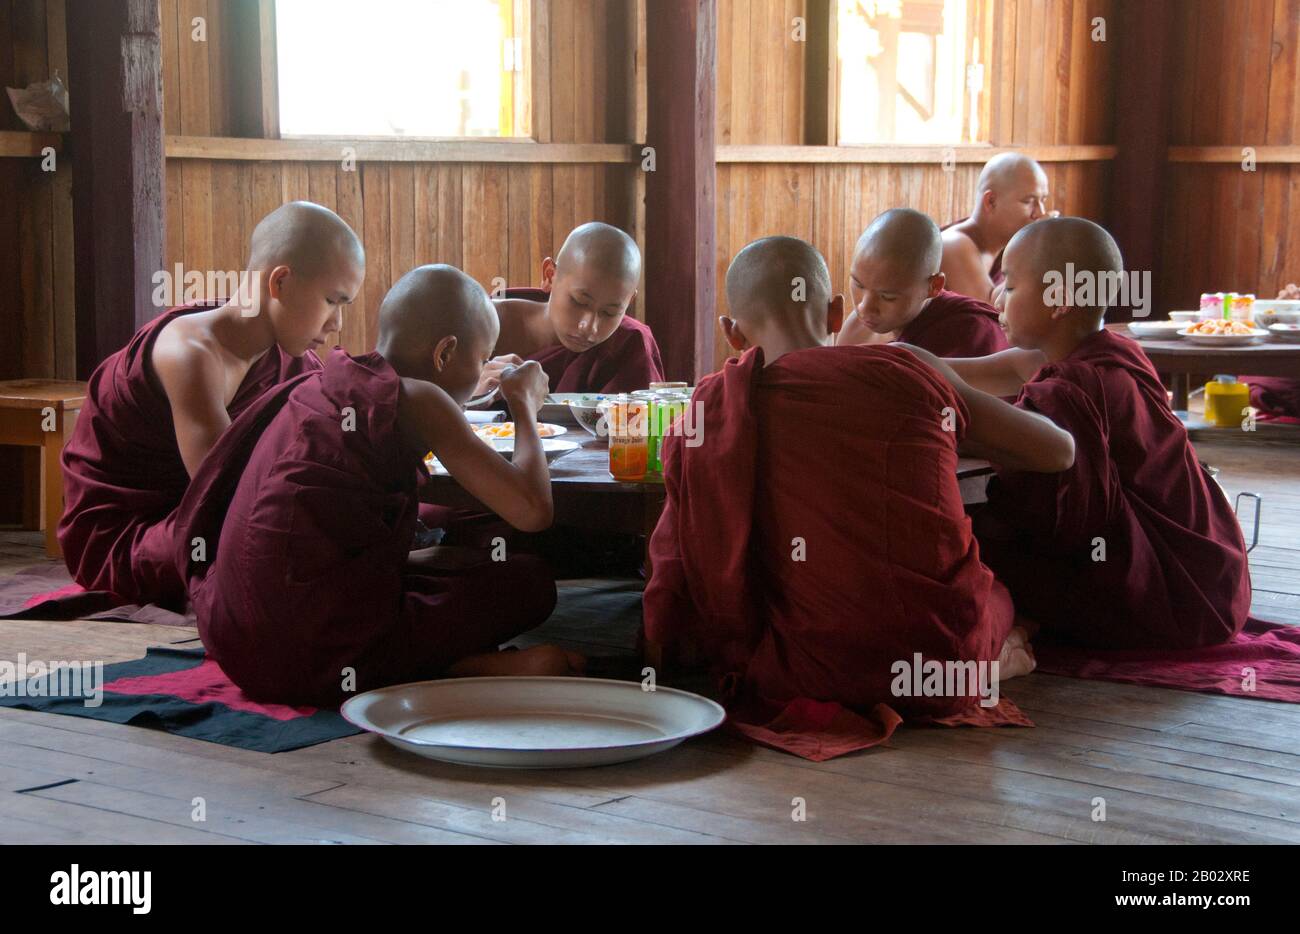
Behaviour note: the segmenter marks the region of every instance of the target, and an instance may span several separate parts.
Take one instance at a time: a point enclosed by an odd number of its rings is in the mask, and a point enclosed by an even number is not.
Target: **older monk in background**
[[[1026,225],[1045,216],[1056,217],[1060,212],[1047,212],[1045,204],[1050,192],[1046,173],[1034,159],[1017,153],[1003,153],[995,156],[986,163],[977,182],[977,199],[971,216],[943,229],[943,250],[941,270],[946,276],[946,289],[986,302],[992,302],[994,289],[1002,283],[1001,258],[1003,249],[1014,235]]]

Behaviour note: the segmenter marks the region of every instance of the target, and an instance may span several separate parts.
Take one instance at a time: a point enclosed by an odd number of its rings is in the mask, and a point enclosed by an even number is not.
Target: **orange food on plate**
[[[496,439],[512,439],[515,435],[515,426],[513,422],[490,423],[476,429],[476,433],[482,438],[489,440]],[[538,433],[540,437],[550,437],[556,434],[553,426],[546,424],[538,424]]]
[[[1247,336],[1259,333],[1252,321],[1229,320],[1222,319],[1208,319],[1197,322],[1185,330],[1185,334],[1220,336]]]

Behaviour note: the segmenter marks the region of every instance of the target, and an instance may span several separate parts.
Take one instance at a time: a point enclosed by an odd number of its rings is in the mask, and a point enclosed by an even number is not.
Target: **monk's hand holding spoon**
[[[549,391],[549,377],[536,361],[521,362],[517,365],[507,366],[500,371],[499,382],[502,395],[509,406],[512,416],[517,423],[524,420],[533,421],[537,413],[541,408]]]
[[[474,393],[474,397],[478,397],[493,390],[499,385],[501,375],[507,368],[521,366],[525,361],[517,354],[509,354],[491,358],[488,363],[484,365],[477,388]]]

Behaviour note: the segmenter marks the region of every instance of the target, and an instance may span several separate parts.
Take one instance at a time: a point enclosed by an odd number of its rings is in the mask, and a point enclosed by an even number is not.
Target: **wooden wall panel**
[[[1251,172],[1241,163],[1245,147],[1292,146],[1300,142],[1300,95],[1296,88],[1300,35],[1300,0],[1185,0],[1172,48],[1175,73],[1185,78],[1175,82],[1170,114],[1170,145],[1183,147],[1230,146],[1235,162],[1176,161],[1168,165],[1163,245],[1165,275],[1156,288],[1158,309],[1194,308],[1200,292],[1233,290],[1270,298],[1286,283],[1300,281],[1300,235],[1290,232],[1300,201],[1300,162],[1259,162]]]
[[[75,331],[73,289],[71,182],[72,160],[67,151],[58,153],[55,172],[42,171],[41,156],[0,158],[0,283],[0,319],[5,339],[0,342],[0,379],[22,377],[74,378],[75,372]],[[0,83],[16,88],[47,79],[58,71],[66,85],[68,75],[64,0],[17,0],[0,4]],[[25,131],[6,98],[0,101],[0,131]]]
[[[634,168],[630,166],[509,164],[362,163],[352,172],[332,163],[213,161],[173,158],[168,161],[168,174],[200,174],[211,179],[207,201],[211,221],[202,225],[205,263],[195,261],[197,238],[187,235],[196,214],[185,210],[186,237],[168,239],[167,268],[179,263],[188,269],[239,270],[245,265],[249,235],[259,219],[289,199],[306,198],[336,210],[361,236],[367,251],[367,271],[363,290],[345,316],[339,342],[353,353],[372,349],[377,335],[377,311],[384,294],[401,275],[420,264],[443,261],[463,268],[490,290],[498,277],[511,285],[538,284],[542,258],[553,255],[573,225],[592,219],[629,227],[627,192]]]

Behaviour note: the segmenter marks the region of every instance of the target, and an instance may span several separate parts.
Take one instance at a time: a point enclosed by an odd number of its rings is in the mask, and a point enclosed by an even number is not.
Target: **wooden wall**
[[[968,215],[974,203],[974,186],[985,156],[964,151],[952,171],[944,171],[939,147],[913,147],[920,162],[873,162],[869,151],[850,162],[830,162],[834,154],[810,156],[794,148],[805,141],[804,96],[805,57],[810,44],[791,40],[791,19],[807,13],[808,0],[719,0],[718,141],[742,148],[725,152],[718,166],[718,294],[725,307],[724,276],[729,259],[749,241],[781,232],[809,239],[826,255],[836,287],[846,290],[852,246],[869,221],[886,208],[906,206],[926,212],[942,225]],[[1024,147],[1043,162],[1051,186],[1052,208],[1105,222],[1108,199],[1108,158],[1069,161],[1078,147],[1110,144],[1112,42],[1092,42],[1088,33],[1093,16],[1111,17],[1112,0],[971,0],[970,19],[981,24],[987,58],[986,85],[995,90],[988,102],[988,143]],[[720,364],[727,348],[719,339],[715,356]],[[887,146],[879,148],[880,158],[889,158]]]
[[[71,158],[67,152],[60,152],[53,172],[42,171],[40,155],[0,156],[0,285],[0,380],[22,376],[70,378],[75,377],[75,333],[72,262]],[[0,84],[22,88],[35,81],[45,81],[57,68],[66,86],[68,76],[63,0],[0,0]],[[6,98],[0,101],[0,132],[26,131]]]
[[[630,229],[634,222],[630,193],[634,167],[621,165],[388,162],[363,162],[346,171],[341,162],[248,161],[171,158],[167,160],[167,264],[185,269],[242,269],[252,228],[261,217],[285,201],[304,197],[336,210],[362,238],[367,250],[367,270],[362,295],[345,313],[340,343],[354,353],[372,349],[377,335],[377,312],[382,297],[397,278],[418,264],[444,261],[461,267],[489,288],[498,276],[515,286],[538,283],[542,258],[557,251],[565,235],[580,222],[597,219]],[[549,0],[536,6],[547,35],[544,80],[534,107],[534,122],[541,141],[592,143],[626,140],[632,108],[629,99],[628,21],[622,0]],[[229,94],[233,61],[225,44],[226,7],[215,0],[162,0],[165,128],[170,135],[230,136],[236,123]],[[192,42],[191,25],[194,16],[208,16],[208,42]]]
[[[1300,281],[1300,231],[1292,232],[1300,203],[1300,92],[1297,69],[1300,46],[1300,0],[1183,0],[1172,40],[1175,73],[1184,77],[1174,84],[1170,118],[1171,158],[1166,174],[1166,211],[1163,248],[1164,275],[1157,292],[1162,308],[1195,308],[1200,292],[1233,290],[1270,298],[1287,282]],[[1243,169],[1243,147],[1254,147],[1261,159],[1254,172]]]

